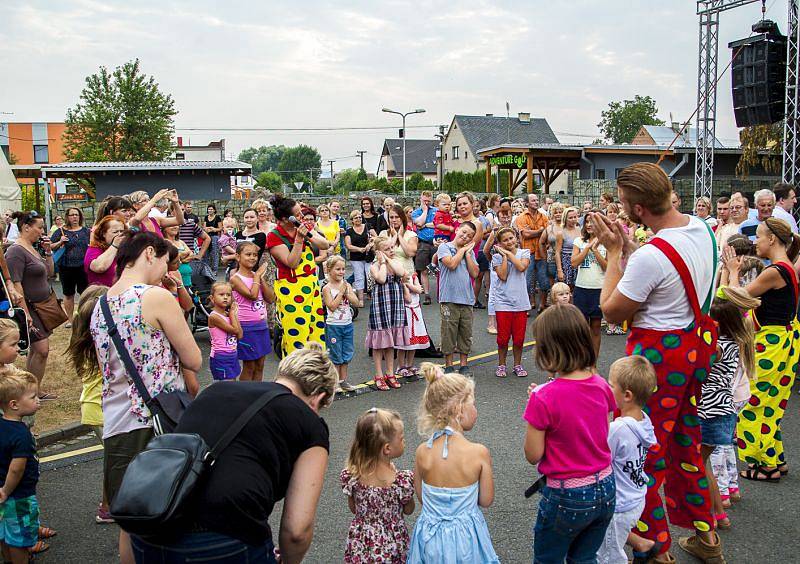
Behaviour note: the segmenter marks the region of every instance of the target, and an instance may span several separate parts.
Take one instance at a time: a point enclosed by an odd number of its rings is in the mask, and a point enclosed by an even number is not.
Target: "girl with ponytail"
[[[754,311],[753,321],[755,329],[755,376],[750,383],[751,398],[741,414],[737,427],[739,458],[747,462],[749,468],[739,474],[743,478],[756,481],[777,482],[788,472],[781,435],[781,422],[795,377],[795,367],[800,357],[800,345],[797,341],[800,329],[797,318],[798,294],[798,278],[793,264],[800,251],[800,239],[785,221],[771,217],[757,227],[755,243],[756,254],[770,263],[757,277],[744,288],[750,296],[760,298],[761,302]],[[721,284],[739,288],[742,262],[731,247],[727,246],[723,251],[724,268],[721,277]]]
[[[710,310],[710,316],[718,325],[718,356],[701,388],[702,399],[698,407],[702,437],[701,452],[709,482],[712,509],[718,528],[730,528],[730,522],[724,508],[730,505],[729,497],[732,488],[738,493],[735,453],[733,446],[737,415],[744,402],[737,404],[736,393],[742,381],[745,387],[744,401],[749,398],[748,376],[752,377],[755,370],[755,360],[754,329],[752,319],[747,313],[761,304],[761,299],[751,297],[743,288],[722,286],[719,290]]]
[[[469,441],[463,433],[472,429],[477,419],[473,381],[458,373],[444,373],[440,367],[426,362],[421,365],[421,371],[428,383],[420,404],[418,424],[420,434],[429,435],[429,439],[417,448],[415,457],[414,486],[423,509],[415,525],[407,562],[411,564],[452,561],[457,553],[460,561],[494,563],[499,561],[493,548],[484,516],[479,507],[489,507],[494,497],[492,462],[488,449],[483,445]]]

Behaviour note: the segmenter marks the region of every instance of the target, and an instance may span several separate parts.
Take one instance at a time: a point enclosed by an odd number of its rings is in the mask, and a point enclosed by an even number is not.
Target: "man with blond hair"
[[[600,213],[589,214],[596,236],[607,251],[607,269],[601,294],[601,307],[606,320],[611,324],[633,319],[626,349],[627,355],[642,355],[652,363],[657,377],[657,389],[646,404],[646,410],[653,423],[658,444],[649,449],[644,471],[650,477],[640,531],[660,553],[657,561],[675,561],[668,553],[671,541],[667,516],[672,525],[695,530],[695,535],[679,540],[681,548],[707,562],[724,562],[719,536],[715,533],[705,468],[700,453],[701,436],[695,399],[700,396],[701,384],[708,374],[716,347],[716,330],[707,315],[713,294],[717,257],[716,241],[710,227],[700,218],[683,214],[672,206],[672,185],[662,168],[652,163],[637,163],[624,169],[617,178],[619,200],[628,216],[635,222],[647,225],[655,234],[649,243],[636,249],[619,225]],[[666,504],[659,492],[663,484]]]

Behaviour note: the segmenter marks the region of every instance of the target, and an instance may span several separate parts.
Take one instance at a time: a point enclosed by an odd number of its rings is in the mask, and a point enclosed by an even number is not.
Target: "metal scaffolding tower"
[[[798,105],[798,81],[800,54],[798,48],[800,36],[800,27],[798,23],[798,0],[789,0],[788,5],[787,56],[786,79],[785,111],[782,178],[784,182],[796,185],[800,179],[800,140],[798,136],[798,120],[800,116]]]
[[[699,17],[698,99],[698,135],[696,153],[694,197],[712,197],[712,191],[716,121],[716,107],[719,27],[719,13],[761,0],[697,0],[697,13]],[[798,23],[798,0],[788,0],[788,36],[784,139],[783,146],[783,181],[795,184],[800,180],[800,140],[798,124],[800,120],[800,100],[798,96],[798,77],[800,73],[800,27]]]

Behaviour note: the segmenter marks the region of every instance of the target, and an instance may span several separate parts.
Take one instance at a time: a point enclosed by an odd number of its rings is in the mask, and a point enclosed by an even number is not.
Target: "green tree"
[[[238,160],[251,164],[253,177],[258,177],[262,172],[271,171],[277,171],[281,159],[287,148],[283,145],[277,145],[263,146],[257,147],[251,147],[243,150],[239,153]]]
[[[173,118],[177,113],[172,96],[161,92],[154,78],[141,74],[139,59],[116,68],[112,73],[102,66],[99,72],[86,78],[79,102],[72,108],[68,109],[65,122],[64,149],[67,161],[109,161],[162,160],[171,153],[174,128]]]
[[[282,177],[288,182],[303,181],[307,180],[310,172],[312,178],[315,182],[319,176],[321,168],[321,157],[319,152],[315,148],[305,145],[298,145],[298,146],[285,149],[278,165],[278,171],[282,173]]]
[[[656,102],[649,96],[643,96],[635,95],[634,100],[625,100],[621,102],[614,101],[609,103],[608,109],[601,113],[601,120],[598,126],[605,137],[612,140],[614,144],[630,143],[642,125],[666,125],[663,121],[657,118],[657,109]]]
[[[271,171],[260,172],[256,178],[256,184],[260,187],[272,193],[281,192],[283,183],[281,176],[275,172]]]
[[[334,186],[334,193],[345,194],[355,191],[359,181],[363,180],[367,180],[367,175],[365,171],[359,168],[360,169],[346,169],[341,171],[335,175]]]
[[[736,175],[743,178],[748,176],[751,169],[760,166],[767,174],[780,174],[782,167],[782,154],[784,121],[768,125],[761,125],[743,128],[740,132],[740,140],[742,152],[736,166]]]

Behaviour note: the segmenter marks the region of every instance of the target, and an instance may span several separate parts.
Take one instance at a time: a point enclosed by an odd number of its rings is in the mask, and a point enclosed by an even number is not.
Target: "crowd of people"
[[[497,378],[505,378],[510,344],[515,377],[527,377],[522,349],[533,316],[534,362],[549,380],[529,386],[522,453],[542,476],[529,491],[542,493],[534,531],[534,562],[626,562],[625,545],[632,547],[634,562],[673,562],[669,524],[695,531],[679,547],[709,563],[725,562],[717,529],[732,527],[728,509],[741,499],[740,479],[776,483],[788,472],[780,427],[800,357],[797,267],[800,238],[790,213],[796,201],[793,187],[781,184],[755,193],[753,211],[742,193],[716,199],[716,218],[710,200],[699,198],[692,216],[680,212],[681,201],[661,167],[643,162],[624,169],[617,178],[618,191],[577,208],[532,194],[520,199],[422,193],[417,208],[404,208],[387,197],[379,207],[367,196],[345,219],[338,201],[313,208],[284,196],[255,201],[239,218],[210,206],[201,218],[172,189],[104,199],[92,227],[85,226],[81,211],[71,207],[49,236],[37,212],[15,212],[5,232],[9,247],[0,262],[8,299],[26,313],[28,328],[0,319],[0,539],[6,561],[27,563],[30,553],[45,550],[54,530],[40,526],[36,495],[38,468],[32,435],[23,421],[54,395],[42,389],[50,333],[61,324],[71,324],[70,358],[83,383],[82,414],[104,443],[104,477],[96,521],[113,522],[109,509],[131,461],[155,434],[150,410],[111,336],[118,333],[150,397],[181,391],[197,397],[182,415],[175,431],[197,433],[213,445],[238,414],[265,392],[281,392],[217,459],[211,477],[200,486],[175,533],[160,538],[120,535],[119,548],[123,563],[195,559],[300,562],[310,545],[329,452],[328,429],[318,414],[339,394],[354,390],[347,371],[355,350],[353,320],[359,309],[369,307],[365,347],[371,350],[375,371],[369,384],[384,392],[424,376],[417,427],[426,440],[416,449],[414,470],[397,470],[392,461],[405,452],[404,424],[400,413],[374,407],[360,416],[340,485],[354,517],[346,538],[346,562],[498,562],[482,511],[495,501],[490,449],[465,438],[476,422],[475,385],[470,375],[474,309],[488,308],[488,332],[497,336]],[[211,272],[209,296],[210,372],[217,383],[200,392],[201,351],[185,318],[197,304],[191,287],[198,272]],[[416,362],[417,351],[433,348],[422,307],[437,301],[443,366]],[[607,378],[597,374],[603,324],[610,335],[627,334],[626,356],[613,363]],[[63,287],[63,318],[53,312],[50,281],[57,269]],[[25,372],[13,368],[22,329],[31,334]],[[274,382],[263,383],[264,360],[277,347],[282,358]],[[284,500],[278,536],[267,523],[275,503]],[[415,494],[423,508],[410,535],[403,518],[415,511]]]

